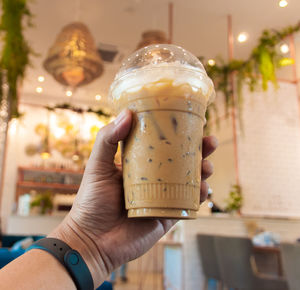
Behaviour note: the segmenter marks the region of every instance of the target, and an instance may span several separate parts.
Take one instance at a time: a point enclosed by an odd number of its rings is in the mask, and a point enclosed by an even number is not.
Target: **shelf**
[[[79,188],[79,185],[62,184],[54,183],[47,183],[33,182],[22,181],[17,183],[17,184],[19,187],[32,188],[46,188],[53,189],[70,190],[76,190],[76,192]]]
[[[83,174],[84,172],[83,170],[75,171],[76,170],[66,169],[60,169],[52,168],[34,167],[18,167],[19,171],[29,171],[46,172],[62,173],[77,174]]]

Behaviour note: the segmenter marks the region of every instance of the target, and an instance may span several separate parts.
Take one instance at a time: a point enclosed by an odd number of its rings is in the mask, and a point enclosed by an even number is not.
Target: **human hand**
[[[93,277],[95,286],[99,285],[111,271],[123,264],[140,256],[148,250],[175,224],[177,220],[163,219],[128,219],[124,204],[123,184],[121,167],[114,164],[114,157],[117,150],[118,142],[126,138],[131,128],[132,114],[129,110],[125,110],[118,116],[116,120],[103,128],[99,132],[92,152],[86,167],[81,185],[72,208],[64,221],[50,236],[62,239],[73,248],[79,251],[88,265]],[[201,202],[207,198],[208,186],[205,180],[212,174],[213,168],[209,161],[203,160],[202,167]],[[217,140],[213,137],[204,137],[203,142],[203,159],[213,152],[217,146]]]

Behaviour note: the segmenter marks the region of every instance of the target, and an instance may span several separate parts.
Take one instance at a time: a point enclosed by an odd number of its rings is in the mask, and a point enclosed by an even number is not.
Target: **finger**
[[[213,152],[214,152],[218,145],[218,141],[216,137],[213,136],[203,137],[203,143],[202,152],[203,158],[205,158],[211,154]]]
[[[200,204],[206,200],[208,195],[208,189],[209,187],[207,182],[206,181],[202,181],[201,184],[200,199]]]
[[[115,166],[121,173],[122,171],[122,164],[116,164],[115,162]]]
[[[205,180],[212,175],[213,171],[213,166],[212,162],[211,162],[208,160],[203,160],[202,162],[201,179],[204,180]]]
[[[119,114],[115,120],[103,128],[99,131],[91,154],[89,160],[87,164],[87,168],[92,169],[98,168],[102,167],[108,169],[108,170],[115,167],[114,162],[114,157],[117,150],[118,142],[124,140],[128,135],[131,128],[132,118],[132,112],[126,109]]]

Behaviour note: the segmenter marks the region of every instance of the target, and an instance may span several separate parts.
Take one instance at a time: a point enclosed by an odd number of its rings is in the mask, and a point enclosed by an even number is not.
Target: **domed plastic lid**
[[[145,47],[137,51],[129,56],[123,63],[115,79],[120,78],[130,71],[137,69],[144,68],[148,66],[152,68],[154,64],[156,66],[160,66],[163,64],[170,66],[182,66],[188,69],[194,69],[203,73],[206,74],[205,70],[202,64],[197,57],[192,54],[181,47],[175,45],[167,44],[159,44]]]
[[[172,79],[178,83],[182,83],[186,82],[195,87],[201,88],[204,94],[208,94],[210,95],[214,92],[212,82],[207,75],[202,63],[191,53],[179,46],[168,44],[158,44],[145,47],[133,53],[124,61],[111,86],[110,93],[110,97],[115,100],[119,99],[122,92],[135,87],[144,85],[150,82],[154,82],[160,79]],[[210,100],[213,97],[208,96]]]

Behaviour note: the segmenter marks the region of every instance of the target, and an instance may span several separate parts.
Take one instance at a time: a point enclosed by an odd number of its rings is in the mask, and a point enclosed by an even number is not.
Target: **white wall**
[[[267,92],[259,91],[252,93],[246,87],[243,92],[244,103],[242,115],[243,129],[239,128],[237,133],[238,145],[238,162],[240,181],[242,187],[244,198],[243,214],[248,215],[288,217],[300,217],[300,116],[296,85],[281,82],[277,90],[271,85]],[[230,116],[228,119],[221,119],[219,130],[214,125],[211,133],[217,136],[220,146],[210,159],[214,165],[214,174],[208,181],[213,191],[213,199],[219,206],[224,206],[231,185],[235,184],[235,175],[233,141],[232,121]],[[218,101],[219,113],[223,113],[222,104],[219,97]]]
[[[235,184],[234,152],[233,147],[233,134],[231,118],[225,120],[221,120],[218,128],[214,125],[210,134],[214,135],[218,138],[219,144],[218,148],[212,155],[209,159],[213,164],[214,168],[214,173],[207,181],[212,189],[213,191],[213,200],[218,206],[225,207],[225,200],[230,189],[231,185]]]
[[[245,89],[244,94],[244,110],[243,114],[244,126],[244,132],[239,134],[238,143],[240,179],[244,194],[244,201],[243,214],[254,215],[292,217],[300,217],[300,127],[299,123],[300,117],[297,97],[296,86],[288,83],[280,83],[280,87],[277,91],[271,86],[267,92],[259,92],[251,93]]]

